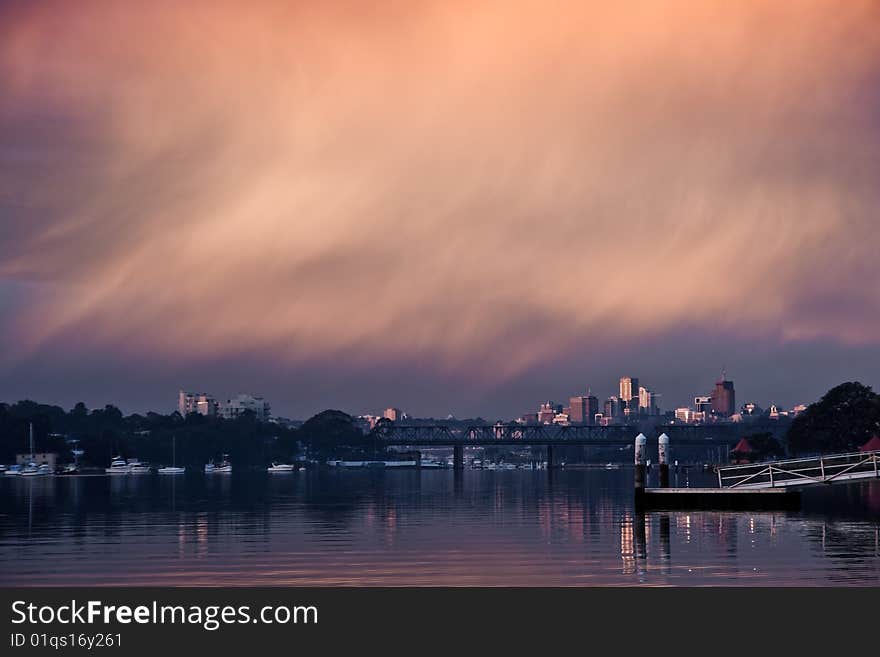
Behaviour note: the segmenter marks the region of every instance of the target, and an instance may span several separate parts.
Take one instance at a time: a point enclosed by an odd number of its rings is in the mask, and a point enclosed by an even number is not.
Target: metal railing
[[[719,488],[768,488],[824,484],[880,477],[880,451],[870,451],[830,455],[761,463],[721,467],[717,469]]]

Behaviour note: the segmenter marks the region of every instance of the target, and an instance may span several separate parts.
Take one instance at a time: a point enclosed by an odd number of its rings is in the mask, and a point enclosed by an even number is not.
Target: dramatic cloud
[[[159,358],[198,365],[244,354],[290,368],[332,362],[338,373],[390,362],[447,377],[462,373],[496,386],[564,353],[630,350],[668,335],[717,334],[774,345],[818,341],[863,349],[880,343],[880,274],[876,215],[880,202],[880,9],[874,1],[724,2],[675,0],[626,2],[461,2],[163,2],[10,3],[0,10],[0,283],[6,365],[52,351],[105,350],[132,364]]]

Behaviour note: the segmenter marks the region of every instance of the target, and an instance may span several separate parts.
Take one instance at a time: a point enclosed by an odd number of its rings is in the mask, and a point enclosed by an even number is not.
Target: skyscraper
[[[639,387],[639,413],[643,415],[656,415],[658,410],[657,406],[656,393],[644,387]]]
[[[727,380],[724,372],[722,372],[722,379],[716,382],[715,387],[711,396],[711,406],[713,414],[723,417],[729,417],[736,412],[734,385],[732,381]]]
[[[619,398],[624,407],[634,410],[638,408],[639,384],[639,378],[625,376],[619,379]],[[634,398],[637,401],[633,402]]]
[[[576,424],[594,424],[594,417],[598,411],[598,401],[596,397],[591,395],[583,396],[571,397],[569,409],[571,423]]]

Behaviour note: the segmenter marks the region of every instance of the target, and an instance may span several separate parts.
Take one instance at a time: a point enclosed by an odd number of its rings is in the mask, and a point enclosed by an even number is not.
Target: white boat
[[[421,468],[436,469],[446,468],[447,467],[445,462],[443,462],[428,458],[429,459],[422,459],[420,465]]]
[[[127,463],[129,470],[130,474],[135,475],[140,475],[151,474],[152,471],[150,466],[148,464],[140,462],[138,459],[129,459]]]
[[[272,465],[267,468],[268,473],[288,473],[294,471],[294,466],[290,464],[279,464],[273,462]]]
[[[20,472],[20,476],[35,476],[43,474],[48,474],[48,472],[40,472],[40,470],[36,463],[31,462],[22,467]]]
[[[110,467],[105,468],[105,473],[112,475],[128,475],[130,472],[130,465],[120,456],[115,456],[111,462]]]
[[[226,454],[223,459],[219,464],[216,464],[212,461],[205,465],[204,470],[205,474],[230,474],[232,471],[232,466]]]
[[[48,464],[44,463],[38,466],[33,460],[34,454],[33,423],[31,422],[29,426],[30,461],[20,469],[20,476],[42,476],[51,474],[51,470]]]
[[[21,465],[11,465],[6,469],[5,474],[7,476],[16,476],[20,475],[21,471]]]
[[[161,475],[180,475],[185,473],[185,467],[176,467],[176,436],[173,436],[172,441],[172,466],[161,467],[156,471]]]
[[[0,464],[0,473],[5,473],[7,469],[5,465]]]

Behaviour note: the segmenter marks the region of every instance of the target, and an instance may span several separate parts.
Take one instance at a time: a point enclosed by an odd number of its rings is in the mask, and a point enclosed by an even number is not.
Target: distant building
[[[32,462],[38,465],[47,464],[53,472],[57,467],[58,453],[34,453],[33,455],[29,454],[16,454],[16,464],[22,466],[27,465]]]
[[[694,407],[696,412],[705,413],[712,413],[712,396],[710,395],[708,396],[696,396],[694,399]]]
[[[218,409],[218,405],[214,397],[205,393],[196,393],[179,390],[178,411],[183,418],[192,413],[197,413],[206,416],[213,416],[217,414]]]
[[[686,423],[690,423],[692,420],[693,412],[691,408],[685,407],[680,407],[675,410],[675,420],[679,422]]]
[[[611,396],[604,402],[604,414],[605,418],[609,418],[618,419],[623,417],[624,403],[622,400],[615,396]]]
[[[722,375],[722,379],[715,384],[715,388],[711,397],[711,409],[714,415],[724,417],[729,417],[736,412],[734,385],[732,381],[726,380],[726,376]]]
[[[762,414],[763,410],[756,404],[752,402],[748,402],[750,403],[743,404],[741,408],[741,414],[744,416],[758,416]]]
[[[639,413],[643,415],[653,416],[658,414],[659,410],[656,400],[656,394],[650,390],[644,387],[639,387]]]
[[[634,377],[620,377],[619,384],[619,398],[622,405],[621,414],[624,408],[634,409],[638,407],[639,387],[639,379]]]
[[[560,413],[555,414],[552,423],[556,425],[561,425],[566,426],[571,424],[570,417],[568,414],[560,412]]]
[[[598,399],[594,396],[589,395],[585,396],[570,397],[569,413],[572,424],[592,424],[594,421],[594,417],[598,412]]]
[[[240,394],[233,398],[221,403],[218,410],[220,416],[225,419],[234,419],[249,411],[253,412],[257,419],[261,421],[267,421],[270,417],[270,404],[261,397],[257,397],[247,394]]]
[[[542,404],[538,413],[538,424],[552,424],[557,412],[562,412],[550,401],[549,401]]]
[[[519,423],[527,425],[533,425],[538,424],[538,413],[528,413],[522,415],[519,419]]]
[[[403,419],[404,412],[398,408],[393,407],[389,407],[384,410],[383,417],[391,421],[398,421]]]

